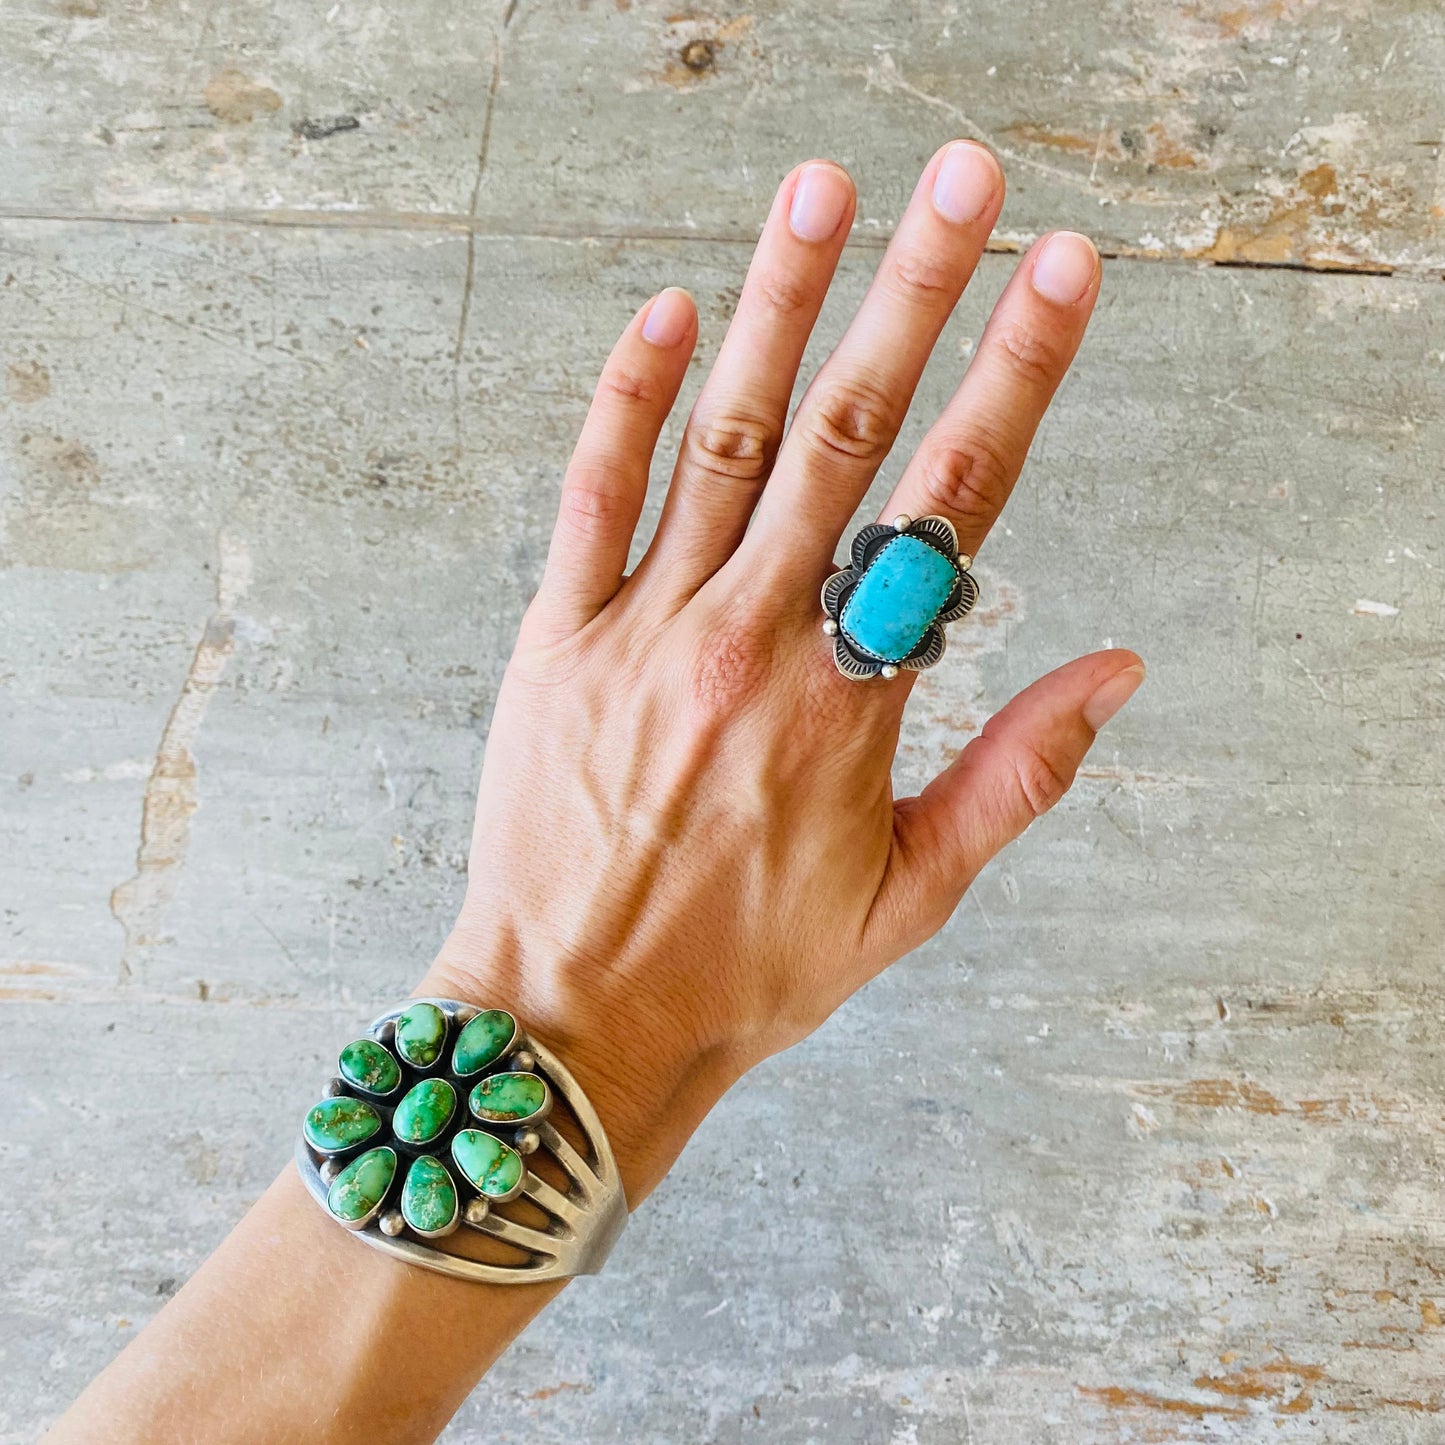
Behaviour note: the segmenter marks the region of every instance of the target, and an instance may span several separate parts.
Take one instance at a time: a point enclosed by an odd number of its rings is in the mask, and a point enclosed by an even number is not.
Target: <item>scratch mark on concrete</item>
[[[463,446],[460,397],[460,370],[474,292],[478,211],[489,152],[496,101],[500,85],[503,53],[502,34],[512,21],[518,0],[510,0],[493,43],[492,71],[487,94],[476,168],[467,211],[467,243],[464,282],[454,347],[451,382],[453,407],[454,445],[456,456],[460,461]]]
[[[243,540],[223,533],[219,541],[216,606],[208,619],[176,701],[167,720],[145,789],[135,875],[112,890],[110,909],[126,934],[119,976],[123,982],[135,975],[143,951],[161,941],[166,911],[174,897],[189,844],[191,818],[200,803],[194,745],[216,686],[222,677],[234,647],[235,608],[249,589],[253,571],[249,552]]]
[[[1100,192],[1093,181],[1065,168],[1052,165],[1002,141],[983,127],[960,107],[945,98],[923,90],[904,78],[891,54],[885,51],[874,64],[868,66],[865,79],[868,88],[904,95],[947,115],[964,128],[969,135],[987,145],[1001,158],[1016,166],[1032,170],[1072,189],[1096,195]],[[1171,204],[1172,198],[1150,189],[1130,189],[1114,198],[1145,204]]]

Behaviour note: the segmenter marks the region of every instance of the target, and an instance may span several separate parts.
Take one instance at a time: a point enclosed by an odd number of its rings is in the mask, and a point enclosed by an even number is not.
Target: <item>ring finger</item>
[[[961,553],[974,555],[998,517],[1017,480],[1038,425],[1079,346],[1099,291],[1100,265],[1097,252],[1089,239],[1069,231],[1047,235],[1023,260],[996,305],[963,380],[909,462],[882,515],[943,515],[956,526]]]

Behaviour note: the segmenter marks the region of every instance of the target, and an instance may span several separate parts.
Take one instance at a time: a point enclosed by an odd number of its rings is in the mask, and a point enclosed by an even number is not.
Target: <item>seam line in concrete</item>
[[[453,212],[428,213],[359,211],[252,210],[190,211],[91,211],[0,207],[0,222],[155,227],[186,225],[251,228],[356,230],[385,232],[436,231],[497,240],[576,242],[689,242],[753,247],[758,232],[709,231],[677,227],[631,227],[596,229],[509,224]],[[1324,275],[1351,275],[1418,280],[1445,279],[1445,260],[1397,265],[1383,262],[1222,260],[1127,247],[1099,248],[1104,259],[1185,265],[1209,269],[1279,271]],[[880,231],[850,237],[846,248],[855,251],[883,250],[893,233]],[[996,236],[985,249],[991,254],[1021,254],[1026,243]]]

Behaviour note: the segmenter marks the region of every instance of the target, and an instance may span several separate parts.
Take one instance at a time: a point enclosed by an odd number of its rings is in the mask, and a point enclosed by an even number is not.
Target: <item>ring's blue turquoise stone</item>
[[[885,543],[869,564],[844,604],[839,620],[841,630],[859,649],[882,662],[902,662],[919,644],[930,626],[944,609],[959,577],[953,563],[939,551],[916,537],[903,534]]]

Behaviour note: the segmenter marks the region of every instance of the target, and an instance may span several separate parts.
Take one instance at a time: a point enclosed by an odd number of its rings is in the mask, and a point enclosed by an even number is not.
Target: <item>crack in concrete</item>
[[[120,982],[134,977],[144,950],[162,941],[165,915],[179,885],[179,872],[189,847],[191,818],[200,803],[194,745],[216,687],[222,677],[234,647],[235,608],[249,588],[253,571],[249,552],[242,539],[223,533],[218,540],[219,558],[215,608],[208,619],[177,698],[166,721],[144,792],[135,875],[113,889],[109,905],[125,936],[120,969]]]
[[[453,409],[454,445],[456,457],[459,462],[463,445],[461,415],[460,372],[474,289],[478,208],[489,152],[493,120],[501,78],[503,52],[502,35],[510,24],[516,11],[518,0],[509,0],[498,30],[493,39],[493,60],[479,145],[477,163],[466,218],[467,247],[464,282],[452,361],[451,384]]]

